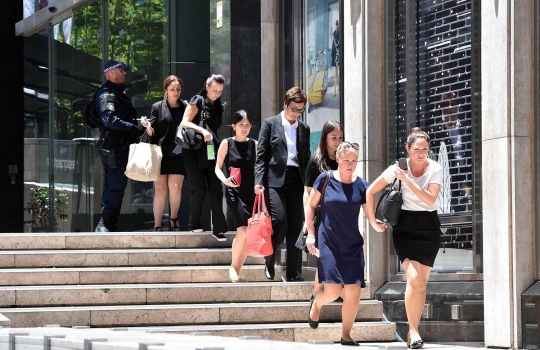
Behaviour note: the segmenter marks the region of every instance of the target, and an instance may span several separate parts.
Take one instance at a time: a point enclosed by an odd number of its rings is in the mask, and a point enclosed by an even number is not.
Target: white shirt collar
[[[295,121],[295,123],[291,124],[290,123],[285,117],[284,115],[284,111],[283,110],[280,114],[281,116],[282,124],[284,127],[287,126],[296,129],[298,126],[298,120]]]

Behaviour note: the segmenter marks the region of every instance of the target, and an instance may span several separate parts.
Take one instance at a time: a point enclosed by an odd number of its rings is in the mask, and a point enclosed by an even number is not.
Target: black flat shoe
[[[407,337],[407,348],[414,349],[418,349],[423,348],[424,343],[423,340],[417,340],[413,342],[410,342],[410,335],[408,332]]]
[[[313,298],[310,303],[310,307],[308,311],[308,323],[311,329],[317,329],[319,324],[319,321],[313,321],[311,318],[310,314],[313,307],[314,301],[315,303],[315,298]]]
[[[273,265],[270,268],[269,266],[265,264],[265,268],[264,273],[266,278],[270,280],[274,280],[275,274],[275,269]]]
[[[160,227],[154,227],[153,231],[156,232],[162,232],[162,228]]]
[[[407,343],[407,347],[411,349],[422,349],[424,344],[422,340],[417,340],[411,343]]]
[[[354,341],[347,341],[342,338],[341,339],[341,345],[348,346],[359,346],[359,343],[353,340]]]

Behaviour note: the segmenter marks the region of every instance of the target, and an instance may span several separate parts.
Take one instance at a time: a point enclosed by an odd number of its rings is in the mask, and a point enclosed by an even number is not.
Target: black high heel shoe
[[[308,322],[309,326],[313,329],[317,329],[319,324],[319,321],[315,321],[311,319],[311,315],[310,314],[314,303],[316,298],[313,298],[310,303],[310,307],[308,313]]]
[[[169,220],[170,230],[175,232],[180,231],[180,226],[178,224],[178,218],[175,219],[171,218]]]
[[[158,226],[156,227],[154,227],[153,231],[156,232],[162,232],[162,228]]]

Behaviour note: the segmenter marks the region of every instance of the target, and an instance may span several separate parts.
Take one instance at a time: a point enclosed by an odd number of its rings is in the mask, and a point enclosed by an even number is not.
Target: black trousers
[[[268,188],[265,194],[266,203],[272,219],[273,234],[272,239],[272,243],[274,250],[274,254],[265,258],[267,265],[274,265],[276,258],[276,249],[286,239],[287,252],[286,259],[286,278],[296,279],[301,277],[302,271],[302,253],[300,249],[296,248],[295,244],[303,225],[304,220],[303,199],[304,186],[297,167],[287,167],[284,183],[282,187],[278,188]]]
[[[120,214],[123,199],[128,181],[128,179],[125,174],[128,156],[128,151],[120,145],[113,146],[106,146],[105,149],[115,152],[116,164],[116,168],[112,169],[108,162],[109,158],[102,153],[100,153],[100,157],[104,171],[104,179],[101,204],[101,216],[104,223],[109,227],[113,227],[116,223]]]
[[[215,174],[215,161],[208,161],[208,168],[200,169],[199,166],[197,151],[184,151],[182,152],[185,167],[191,184],[190,213],[189,222],[188,226],[190,230],[202,229],[201,218],[203,205],[207,191],[210,195],[210,206],[212,215],[213,233],[228,232],[228,226],[222,209],[223,191],[222,183]]]

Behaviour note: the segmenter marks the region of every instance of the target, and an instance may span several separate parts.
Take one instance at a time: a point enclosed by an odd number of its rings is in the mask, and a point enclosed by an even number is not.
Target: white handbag
[[[162,155],[161,145],[140,142],[142,143],[132,144],[130,146],[128,160],[125,173],[127,177],[133,180],[147,182],[152,182],[157,180],[160,175]]]

